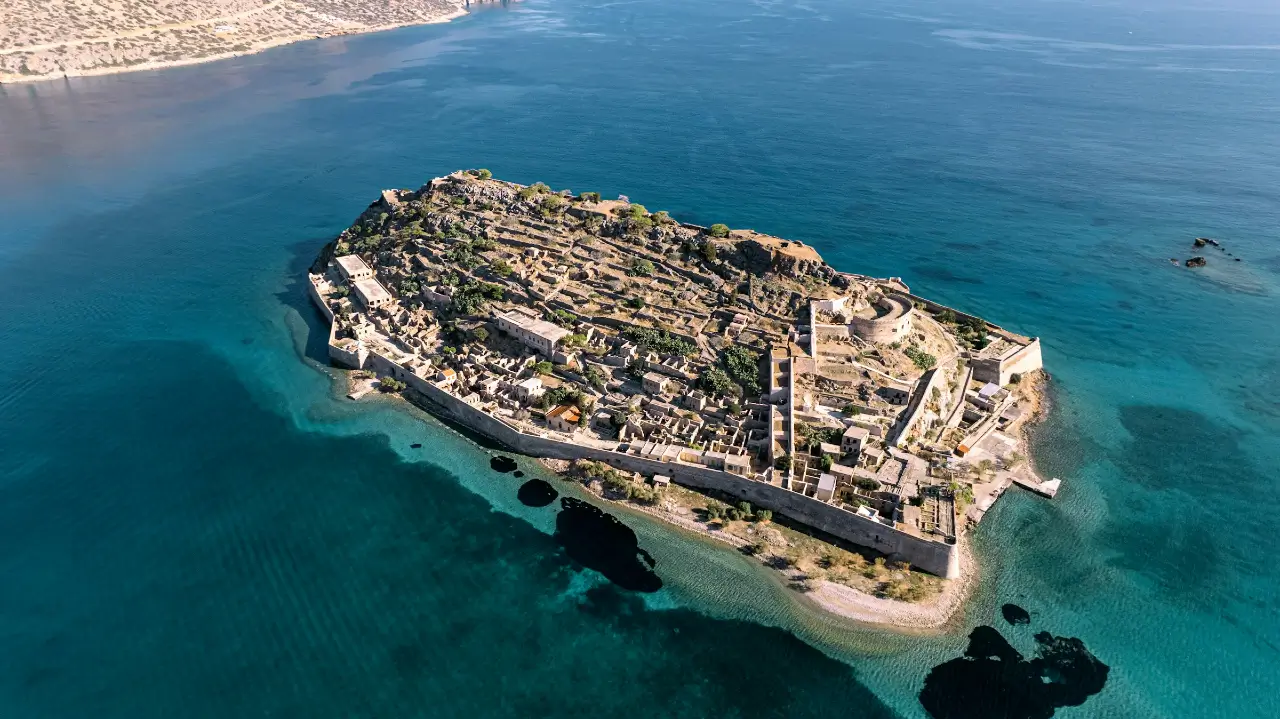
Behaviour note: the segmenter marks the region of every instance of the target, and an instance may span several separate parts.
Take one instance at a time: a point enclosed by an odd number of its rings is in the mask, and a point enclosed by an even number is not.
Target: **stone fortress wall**
[[[814,309],[833,311],[841,309],[844,303],[838,301],[819,301],[810,305],[810,334],[809,339],[811,355],[817,357],[816,346],[819,341],[831,339],[845,339],[856,336],[868,342],[878,344],[889,344],[902,341],[910,334],[916,311],[912,300],[902,293],[890,292],[882,296],[875,304],[882,312],[872,318],[852,317],[847,324],[818,324]]]
[[[910,333],[915,311],[912,300],[901,293],[886,293],[875,304],[886,313],[873,318],[853,317],[850,321],[850,329],[861,338],[875,344],[890,344],[894,342],[900,342]]]
[[[470,405],[378,352],[368,352],[358,343],[354,349],[335,344],[332,313],[324,302],[316,286],[320,278],[312,276],[309,283],[309,295],[330,322],[329,354],[334,364],[353,369],[367,368],[401,381],[428,401],[427,405],[434,413],[479,433],[519,453],[531,456],[569,460],[586,459],[603,462],[621,470],[649,475],[662,474],[683,485],[722,492],[853,543],[905,560],[921,570],[949,579],[960,577],[959,549],[954,540],[940,541],[917,536],[844,509],[784,488],[700,465],[664,462],[618,452],[521,432],[498,418]]]

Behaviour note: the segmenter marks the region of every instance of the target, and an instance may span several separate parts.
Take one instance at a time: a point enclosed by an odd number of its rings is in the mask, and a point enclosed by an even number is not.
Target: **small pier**
[[[1014,476],[1013,482],[1023,488],[1040,495],[1051,499],[1055,497],[1060,488],[1062,480],[1056,478],[1041,482],[1037,482],[1018,476]]]

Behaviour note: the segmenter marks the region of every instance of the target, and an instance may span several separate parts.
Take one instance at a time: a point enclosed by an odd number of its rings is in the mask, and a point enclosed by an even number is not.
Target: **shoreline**
[[[971,544],[962,537],[960,544],[961,576],[949,581],[938,596],[920,603],[915,603],[878,597],[842,584],[826,580],[816,580],[816,589],[806,592],[790,591],[806,602],[829,614],[880,630],[912,635],[942,633],[966,605],[976,586],[978,564]],[[600,500],[646,515],[663,523],[689,532],[717,545],[740,549],[750,544],[747,540],[724,531],[711,529],[705,524],[658,507],[651,507],[606,497],[585,486],[585,490]],[[577,483],[565,475],[571,463],[562,459],[534,458],[540,464],[561,479]],[[801,571],[770,569],[785,582],[803,580],[807,576]]]
[[[349,30],[340,30],[323,33],[310,33],[273,39],[254,45],[249,50],[233,51],[205,56],[175,60],[148,62],[130,65],[93,68],[34,75],[13,75],[0,79],[0,87],[11,85],[84,77],[94,77],[152,70],[162,70],[224,60],[257,54],[274,48],[305,41],[325,39],[340,36],[372,34],[406,27],[447,23],[470,14],[469,9],[463,8],[453,12],[426,20],[390,24]]]

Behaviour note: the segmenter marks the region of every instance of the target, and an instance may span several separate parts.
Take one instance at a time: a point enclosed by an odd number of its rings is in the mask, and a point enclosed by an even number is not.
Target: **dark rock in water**
[[[1010,625],[1026,625],[1030,623],[1030,616],[1028,611],[1015,604],[1005,604],[1001,607],[1001,611],[1004,618]]]
[[[611,515],[591,504],[575,498],[561,498],[562,511],[557,515],[555,538],[560,542],[571,559],[588,568],[598,571],[613,583],[625,589],[642,592],[654,592],[662,588],[663,582],[652,570],[656,563],[653,557],[639,547],[635,532]]]
[[[1189,268],[1206,266],[1207,262],[1203,256],[1196,256],[1185,261],[1185,266]]]
[[[504,456],[498,456],[491,458],[490,463],[491,469],[500,473],[508,473],[513,471],[518,467],[516,461],[511,458]]]
[[[1025,660],[996,629],[989,626],[979,626],[972,631],[965,655],[934,667],[926,678],[919,699],[926,711],[935,718],[968,717],[1012,718],[1050,718],[1059,707],[1080,705],[1089,697],[1101,691],[1109,673],[1109,667],[1090,654],[1079,639],[1057,637],[1043,631],[1034,636],[1038,646],[1037,656],[1029,661]]]
[[[520,478],[524,477],[525,473],[521,470],[517,470],[512,473],[514,478]]]
[[[539,479],[532,479],[522,484],[518,491],[518,498],[524,506],[535,507],[544,507],[551,504],[558,496],[558,492],[546,481]]]
[[[420,443],[412,443],[410,447],[413,449],[418,449],[422,448],[422,444]]]
[[[1205,247],[1208,242],[1208,238],[1198,237],[1194,239],[1194,247],[1198,248]]]

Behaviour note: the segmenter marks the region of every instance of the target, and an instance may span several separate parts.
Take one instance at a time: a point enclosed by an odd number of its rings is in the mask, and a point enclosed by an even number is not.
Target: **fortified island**
[[[1057,482],[1041,483],[1028,467],[1016,433],[1032,414],[1022,388],[1042,365],[1040,342],[915,295],[900,278],[880,279],[834,270],[811,246],[750,231],[686,224],[635,203],[500,181],[483,169],[440,177],[416,190],[385,190],[351,227],[325,246],[309,272],[309,295],[330,323],[328,346],[332,363],[378,376],[383,389],[399,391],[435,413],[528,456],[608,464],[659,489],[670,483],[733,497],[946,579],[961,574],[958,538],[1014,482],[1052,496]]]

